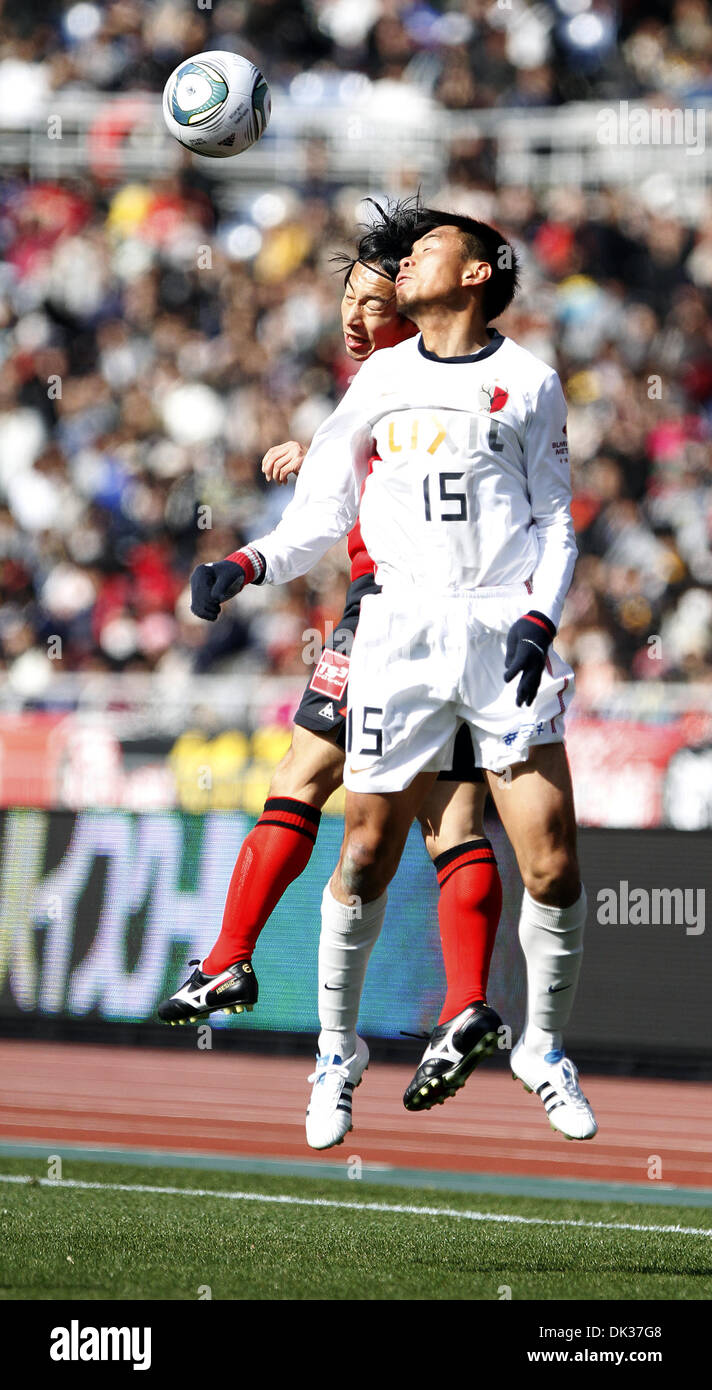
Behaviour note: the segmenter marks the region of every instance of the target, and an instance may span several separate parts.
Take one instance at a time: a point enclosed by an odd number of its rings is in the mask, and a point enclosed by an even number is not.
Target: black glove
[[[537,693],[547,657],[549,647],[556,633],[556,627],[541,612],[531,611],[512,624],[507,637],[504,679],[509,683],[520,671],[522,675],[517,689],[516,700],[517,706],[532,704]]]
[[[201,564],[194,571],[191,577],[191,610],[197,617],[213,622],[219,617],[221,604],[239,593],[247,581],[246,571],[241,564],[228,559],[209,564]]]

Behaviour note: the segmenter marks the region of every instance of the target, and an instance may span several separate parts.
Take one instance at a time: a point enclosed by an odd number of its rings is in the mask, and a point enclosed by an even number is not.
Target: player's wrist
[[[545,631],[551,642],[556,635],[557,628],[547,616],[538,610],[529,610],[522,616],[526,619],[534,623]]]
[[[245,585],[252,583],[259,584],[263,581],[266,571],[266,562],[263,556],[255,547],[248,545],[224,558],[229,561],[240,566],[245,574]]]

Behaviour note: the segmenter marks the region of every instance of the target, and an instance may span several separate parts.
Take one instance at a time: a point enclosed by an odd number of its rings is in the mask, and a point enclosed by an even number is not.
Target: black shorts
[[[445,771],[441,771],[438,775],[439,780],[458,782],[483,783],[485,779],[483,770],[475,765],[473,745],[469,730],[466,724],[462,723],[459,728],[455,739],[452,769]]]
[[[294,723],[327,738],[341,748],[345,748],[348,668],[353,640],[358,625],[361,602],[364,596],[382,592],[371,574],[353,580],[348,590],[343,614],[332,636],[327,642],[294,716]],[[475,766],[472,742],[467,726],[463,723],[456,734],[452,769],[439,774],[440,780],[484,783],[484,772]]]
[[[345,749],[348,668],[353,640],[358,625],[361,602],[364,596],[382,592],[371,573],[352,581],[348,590],[343,614],[332,636],[327,642],[294,716],[294,723],[327,737],[341,748]]]

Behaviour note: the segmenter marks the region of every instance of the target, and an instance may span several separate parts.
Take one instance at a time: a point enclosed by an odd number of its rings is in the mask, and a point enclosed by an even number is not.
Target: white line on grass
[[[601,1230],[680,1234],[712,1237],[712,1229],[687,1227],[678,1225],[656,1225],[529,1217],[511,1214],[461,1210],[450,1208],[368,1202],[363,1203],[320,1198],[306,1198],[284,1195],[138,1184],[101,1183],[81,1180],[38,1178],[26,1175],[0,1175],[0,1183],[35,1185],[57,1188],[211,1198],[226,1200],[369,1212],[430,1216],[441,1216],[478,1222],[493,1222],[502,1224],[535,1225]]]

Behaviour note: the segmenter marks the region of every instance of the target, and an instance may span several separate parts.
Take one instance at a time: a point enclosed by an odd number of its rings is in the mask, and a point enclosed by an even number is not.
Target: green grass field
[[[484,1196],[350,1182],[227,1173],[195,1169],[133,1166],[64,1159],[62,1184],[46,1185],[47,1163],[23,1158],[0,1158],[0,1172],[6,1177],[32,1176],[32,1183],[0,1181],[0,1297],[4,1299],[125,1299],[198,1300],[210,1289],[212,1299],[499,1300],[509,1287],[512,1300],[574,1299],[703,1300],[712,1297],[712,1213],[702,1209]],[[139,1187],[172,1188],[178,1192],[140,1191]],[[620,1226],[641,1225],[654,1229],[628,1231]],[[702,1229],[710,1234],[687,1234],[684,1228]]]

